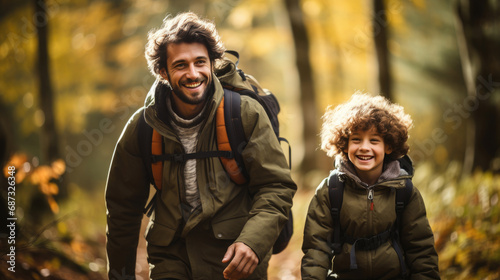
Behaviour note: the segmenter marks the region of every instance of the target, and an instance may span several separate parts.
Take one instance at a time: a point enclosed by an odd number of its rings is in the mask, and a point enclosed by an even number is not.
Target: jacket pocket
[[[171,243],[174,238],[176,232],[175,230],[165,226],[158,223],[151,223],[151,224],[147,230],[145,238],[150,244],[158,246],[167,246]]]
[[[215,238],[219,239],[228,240],[233,240],[237,239],[241,232],[248,219],[248,216],[242,216],[225,220],[216,222],[212,222],[212,227]]]

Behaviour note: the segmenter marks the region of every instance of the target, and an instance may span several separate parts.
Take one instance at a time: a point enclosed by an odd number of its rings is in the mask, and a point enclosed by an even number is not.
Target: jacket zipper
[[[185,224],[188,220],[191,215],[191,207],[187,200],[186,193],[186,188],[184,176],[185,163],[180,163],[179,166],[177,180],[178,189],[180,198],[180,202],[181,214],[183,218]]]
[[[368,186],[368,191],[367,198],[369,202],[368,219],[368,224],[370,228],[370,232],[373,232],[373,218],[374,212],[373,214],[374,208],[374,201],[373,203],[374,197],[374,191],[373,186],[369,187]],[[367,271],[371,274],[372,274],[372,262],[373,256],[371,251],[367,251],[368,255],[367,254],[368,259],[367,263],[369,267]]]
[[[373,188],[369,188],[368,192],[368,196],[367,197],[370,202],[370,211],[373,211],[374,209],[374,203],[373,201],[374,197],[374,193]]]

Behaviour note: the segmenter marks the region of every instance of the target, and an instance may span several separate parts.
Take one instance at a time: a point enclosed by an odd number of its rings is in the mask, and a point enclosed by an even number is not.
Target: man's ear
[[[162,78],[168,82],[169,82],[168,76],[167,72],[165,68],[161,68],[163,69],[160,69],[159,73],[162,77]]]
[[[166,82],[167,83],[163,83],[169,88],[172,89],[172,87],[169,80],[169,76],[165,68],[161,68],[163,69],[160,69],[159,73]]]

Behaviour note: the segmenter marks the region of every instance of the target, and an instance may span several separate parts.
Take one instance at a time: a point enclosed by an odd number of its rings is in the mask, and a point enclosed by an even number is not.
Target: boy
[[[433,234],[427,219],[424,202],[418,190],[413,187],[400,219],[400,230],[396,231],[395,189],[404,189],[413,170],[405,170],[398,160],[407,154],[409,147],[407,143],[408,131],[412,125],[411,117],[403,112],[403,108],[380,96],[374,97],[357,92],[352,97],[350,101],[333,109],[328,108],[324,116],[321,134],[322,148],[330,157],[336,157],[336,168],[330,176],[338,176],[337,183],[343,184],[343,201],[338,218],[343,238],[334,255],[332,244],[336,242],[333,236],[334,230],[329,192],[329,180],[335,181],[333,177],[325,179],[319,186],[310,204],[304,232],[302,268],[302,279],[326,279],[331,268],[333,277],[340,279],[401,279],[407,277],[414,279],[440,279],[438,269],[438,259],[434,244]],[[391,238],[399,232],[399,243]],[[402,248],[402,253],[398,255],[396,248]]]

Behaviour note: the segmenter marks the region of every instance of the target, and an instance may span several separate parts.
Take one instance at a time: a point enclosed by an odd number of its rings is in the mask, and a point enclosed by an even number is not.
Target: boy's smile
[[[391,149],[384,142],[382,137],[373,126],[371,129],[365,131],[361,130],[354,131],[350,136],[348,142],[348,146],[345,152],[347,153],[349,159],[353,164],[360,179],[364,182],[370,185],[375,184],[382,173],[383,163],[385,155],[391,153]]]

